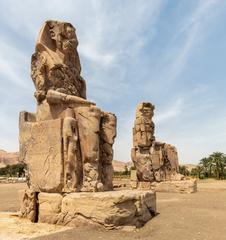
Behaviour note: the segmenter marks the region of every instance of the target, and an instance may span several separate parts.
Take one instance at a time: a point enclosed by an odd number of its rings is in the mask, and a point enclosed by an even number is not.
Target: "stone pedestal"
[[[102,226],[106,228],[119,228],[125,226],[132,226],[141,227],[156,214],[156,195],[153,191],[133,190],[125,190],[121,191],[117,191],[99,192],[95,193],[87,192],[70,193],[65,195],[53,193],[39,193],[38,198],[39,206],[38,213],[39,211],[38,222],[65,225],[73,227],[84,225]]]
[[[152,190],[158,192],[162,192],[181,193],[193,193],[197,192],[197,181],[194,179],[189,179],[191,180],[172,181],[154,182],[153,183],[147,182],[137,182],[137,189],[142,190]],[[133,188],[134,181],[132,181],[131,188]]]
[[[136,173],[136,170],[131,170],[130,181],[130,188],[132,189],[145,190],[152,190],[158,192],[169,192],[174,193],[172,192],[179,193],[193,193],[197,192],[197,183],[196,179],[180,179],[180,174],[175,175],[175,180],[157,182],[143,181],[138,181]],[[177,181],[176,177],[179,176],[179,177]]]
[[[155,183],[151,185],[151,189],[156,191],[159,192],[167,192],[184,193],[193,193],[197,192],[197,182],[195,179],[191,179],[191,180],[172,181],[166,181],[158,183]]]

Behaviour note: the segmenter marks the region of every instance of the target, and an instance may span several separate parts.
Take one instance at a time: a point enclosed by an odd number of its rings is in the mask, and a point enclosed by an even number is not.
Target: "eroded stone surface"
[[[54,21],[47,21],[43,25],[38,37],[36,45],[35,52],[32,56],[31,67],[31,76],[36,89],[35,95],[37,102],[37,109],[36,113],[21,112],[20,117],[20,161],[27,164],[28,182],[33,191],[40,192],[53,192],[57,193],[66,192],[89,191],[93,192],[97,191],[112,190],[113,166],[112,168],[113,150],[113,145],[116,134],[116,118],[114,114],[104,112],[86,99],[86,85],[85,81],[81,76],[81,67],[77,48],[78,42],[74,27],[70,23]]]
[[[79,57],[77,50],[78,42],[75,32],[75,29],[70,23],[54,21],[47,21],[42,27],[36,45],[36,52],[32,55],[31,74],[32,78],[36,88],[35,96],[36,96],[38,102],[42,102],[46,98],[47,92],[50,89],[70,95],[80,96],[78,97],[86,98],[86,85],[84,79],[80,76],[81,71],[81,67]]]
[[[113,159],[113,146],[114,140],[116,136],[116,126],[117,120],[115,115],[111,113],[105,112],[102,113],[102,114],[100,130],[100,165],[99,169],[101,177],[101,181],[103,184],[104,190],[113,190],[113,174],[114,172],[112,163]]]
[[[38,194],[39,208],[39,212],[38,221],[41,222],[47,222],[55,224],[57,221],[57,213],[58,215],[61,211],[62,201],[63,197],[61,194],[55,193],[50,193],[52,194],[46,193],[40,193]]]
[[[158,192],[167,192],[184,193],[193,193],[197,192],[197,181],[194,179],[190,179],[190,180],[172,181],[165,181],[158,183],[153,183],[151,184],[151,188],[148,188],[154,190]]]
[[[138,181],[137,179],[136,170],[131,170],[130,184],[130,188],[132,189],[147,190],[152,190],[157,192],[186,193],[193,193],[197,192],[197,183],[196,179],[181,179],[180,175],[178,179],[176,179],[176,175],[170,180],[160,181],[162,182]]]
[[[142,103],[137,106],[136,112],[136,116],[134,124],[133,133],[133,147],[131,153],[131,157],[136,169],[137,176],[137,180],[141,182],[159,182],[169,180],[180,180],[184,177],[179,174],[179,169],[178,156],[176,148],[172,145],[156,141],[155,139],[154,132],[155,126],[152,120],[154,113],[154,106],[150,103]]]
[[[20,211],[20,217],[22,218],[26,218],[30,220],[31,222],[35,222],[37,218],[37,197],[36,193],[29,189],[25,189],[27,190],[21,190],[18,192],[19,196],[20,206],[21,206]]]
[[[62,152],[62,119],[54,119],[54,120],[35,122],[20,121],[20,124],[22,131],[20,131],[20,143],[23,147],[23,153],[21,153],[23,156],[23,160],[27,165],[29,184],[32,190],[38,192],[42,191],[53,192],[61,192],[63,185],[63,166],[62,161],[63,157]]]
[[[93,193],[71,193],[63,197],[61,208],[59,204],[61,201],[56,200],[51,193],[45,193],[45,199],[49,199],[46,202],[40,201],[41,206],[39,211],[41,216],[40,221],[44,222],[61,224],[71,226],[78,226],[85,223],[98,226],[103,226],[109,228],[114,228],[120,226],[132,226],[141,227],[155,215],[156,211],[156,197],[155,193],[151,191],[131,190],[125,190],[123,191],[113,191]],[[59,207],[55,208],[42,207],[42,204],[47,204],[48,201],[48,206],[56,205]],[[43,194],[38,196],[43,200]],[[60,213],[57,212],[61,209]]]

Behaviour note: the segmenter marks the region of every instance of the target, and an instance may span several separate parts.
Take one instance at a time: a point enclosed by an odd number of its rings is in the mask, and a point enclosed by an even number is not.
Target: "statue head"
[[[151,118],[153,117],[154,113],[155,106],[148,102],[146,102],[139,104],[137,107],[136,112],[136,116],[138,117],[142,116],[148,118],[152,119]]]
[[[37,90],[35,94],[39,104],[45,99],[47,91],[50,89],[63,93],[70,95],[80,96],[78,97],[86,98],[86,85],[84,79],[80,76],[81,70],[81,66],[78,52],[77,51],[78,41],[76,36],[75,29],[70,23],[50,20],[44,23],[42,27],[37,40],[35,52],[32,56],[31,69],[31,76]]]
[[[135,125],[133,129],[133,142],[134,146],[137,146],[145,148],[150,148],[150,147],[155,139],[154,135],[154,131],[155,127],[154,122],[153,123],[152,118],[154,114],[154,107],[155,106],[150,103],[146,102],[145,103],[141,103],[137,106],[136,113]]]
[[[45,22],[40,32],[39,37],[37,43],[37,48],[41,46],[44,46],[54,51],[60,51],[64,53],[70,52],[71,51],[75,51],[78,44],[78,41],[76,36],[75,29],[70,23],[50,20]]]

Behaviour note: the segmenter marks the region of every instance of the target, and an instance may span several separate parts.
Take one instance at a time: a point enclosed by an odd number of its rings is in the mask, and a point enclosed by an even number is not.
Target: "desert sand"
[[[92,240],[96,239],[121,240],[138,239],[147,240],[145,239],[172,240],[178,239],[183,240],[225,240],[226,232],[226,213],[226,181],[205,180],[205,181],[198,181],[198,192],[194,194],[164,193],[157,193],[157,209],[159,214],[145,225],[143,228],[133,231],[127,231],[115,230],[109,231],[84,227],[69,229],[65,227],[56,228],[51,225],[36,224],[35,228],[33,224],[29,225],[26,229],[31,228],[29,233],[28,229],[26,233],[29,238],[40,240],[72,240],[83,239]],[[20,184],[0,184],[0,197],[1,201],[0,206],[0,211],[17,211],[19,207],[17,194],[17,190],[25,188],[25,184],[18,183]],[[0,224],[1,233],[7,230],[3,226],[3,221],[1,215]],[[2,240],[19,239],[12,235],[12,230],[7,239],[6,238]],[[38,235],[41,237],[36,237],[34,229],[39,229]],[[23,228],[20,229],[20,234],[23,234]],[[12,223],[8,222],[8,227],[9,229]]]

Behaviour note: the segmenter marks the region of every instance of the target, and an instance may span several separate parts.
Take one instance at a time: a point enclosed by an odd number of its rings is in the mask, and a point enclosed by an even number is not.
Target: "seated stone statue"
[[[78,42],[75,32],[75,28],[69,23],[54,21],[47,21],[43,26],[40,32],[36,45],[35,52],[32,56],[31,67],[31,75],[36,89],[35,96],[37,100],[37,110],[35,114],[23,112],[20,115],[20,159],[27,164],[29,181],[32,189],[36,192],[64,192],[87,191],[97,191],[112,190],[113,170],[112,164],[113,154],[112,146],[116,135],[116,118],[114,114],[101,111],[96,105],[86,99],[86,85],[85,81],[81,76],[81,67],[79,57],[77,50]]]
[[[138,181],[143,182],[159,182],[169,180],[180,180],[184,177],[179,174],[179,169],[178,156],[176,148],[172,145],[156,141],[154,134],[155,126],[152,120],[154,113],[154,106],[150,103],[142,103],[137,106],[136,112],[136,116],[134,124],[133,133],[133,147],[131,151],[131,157],[135,167]]]

